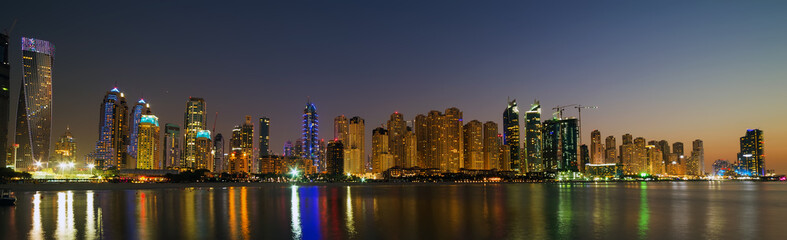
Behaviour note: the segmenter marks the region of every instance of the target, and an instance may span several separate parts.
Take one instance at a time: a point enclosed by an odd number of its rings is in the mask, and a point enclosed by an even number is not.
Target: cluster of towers
[[[654,141],[656,140],[648,141],[642,137],[635,138],[630,134],[623,134],[621,146],[616,144],[616,138],[608,135],[602,143],[600,131],[596,130],[591,133],[591,141],[588,164],[620,164],[623,168],[623,173],[631,175],[641,174],[658,175],[678,175],[701,176],[705,176],[704,161],[704,152],[703,141],[698,139],[693,141],[690,154],[686,154],[683,142],[676,142],[671,145],[666,140]]]

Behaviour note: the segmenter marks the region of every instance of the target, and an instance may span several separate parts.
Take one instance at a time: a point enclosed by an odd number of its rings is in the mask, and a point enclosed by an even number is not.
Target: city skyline
[[[144,38],[141,46],[117,45],[118,56],[94,55],[96,51],[79,42],[85,39],[43,25],[36,20],[20,17],[20,22],[11,35],[11,99],[18,99],[21,68],[18,40],[22,36],[45,39],[58,46],[58,65],[54,70],[53,90],[54,100],[53,137],[70,126],[79,145],[78,160],[95,147],[98,103],[101,96],[117,82],[131,102],[144,95],[163,123],[173,123],[185,128],[180,121],[184,103],[189,96],[202,97],[207,103],[208,124],[213,124],[213,113],[219,112],[218,132],[228,136],[232,128],[244,115],[269,116],[271,120],[271,149],[278,154],[286,140],[296,140],[299,134],[301,109],[305,98],[311,96],[324,120],[341,115],[363,117],[366,121],[366,138],[371,139],[371,130],[383,123],[394,110],[403,113],[407,121],[419,114],[454,107],[462,110],[465,120],[493,121],[502,127],[501,109],[507,96],[518,99],[524,105],[536,98],[543,103],[542,120],[550,119],[551,107],[576,103],[598,105],[599,109],[583,114],[583,143],[590,143],[590,131],[600,129],[603,138],[612,135],[619,139],[625,132],[651,140],[689,143],[696,139],[704,140],[706,169],[717,159],[735,161],[741,134],[745,129],[760,128],[766,133],[767,167],[785,173],[787,165],[783,160],[787,155],[779,146],[785,146],[787,129],[779,124],[787,115],[769,108],[767,103],[784,102],[785,97],[776,93],[787,86],[779,76],[787,75],[777,67],[782,61],[784,47],[766,40],[762,43],[772,48],[767,52],[754,48],[710,54],[715,50],[737,45],[733,38],[718,29],[722,23],[712,24],[705,36],[695,36],[695,41],[705,40],[718,45],[668,43],[660,44],[629,36],[623,37],[644,49],[659,47],[668,52],[661,55],[652,51],[644,54],[656,59],[611,67],[612,63],[622,63],[631,52],[615,47],[612,52],[625,55],[601,56],[601,65],[590,64],[598,59],[585,57],[573,62],[567,59],[578,54],[605,55],[600,49],[613,46],[592,42],[590,50],[571,48],[575,53],[558,51],[540,62],[526,57],[510,57],[533,49],[499,49],[484,45],[466,55],[479,60],[460,62],[433,55],[458,49],[448,46],[425,52],[431,61],[439,60],[445,64],[427,64],[433,68],[425,69],[395,61],[406,70],[398,71],[380,69],[389,62],[373,61],[372,70],[349,68],[356,65],[367,66],[357,61],[363,54],[352,52],[348,64],[331,71],[298,59],[284,59],[283,63],[273,63],[270,58],[261,60],[263,71],[243,73],[237,78],[226,77],[192,66],[176,65],[159,75],[166,64],[158,59],[145,64],[152,72],[141,71],[129,74],[131,61],[145,62],[148,58],[159,57],[155,51],[171,50],[181,54],[187,52],[176,45],[159,46]],[[299,80],[313,84],[328,80],[338,85],[306,89],[281,82]],[[578,65],[577,74],[556,74],[550,65],[562,61],[568,66]],[[745,99],[732,98],[743,86],[761,89],[761,93]],[[767,9],[749,8],[765,14],[751,21],[784,19]],[[307,65],[303,73],[290,70],[272,70],[295,62]],[[465,7],[449,11],[449,19],[462,22],[458,15],[467,12],[467,4],[459,4]],[[231,90],[212,87],[227,81],[236,85],[249,84],[254,87],[235,88]],[[401,80],[403,85],[380,90],[378,84],[386,80]],[[457,85],[446,88],[436,87],[436,83],[457,77]],[[740,4],[715,5],[714,12],[725,12],[734,7],[745,7]],[[250,101],[256,89],[268,89],[272,94]],[[324,123],[320,138],[331,140],[329,123]],[[316,9],[309,9],[333,21],[342,19]],[[127,35],[104,35],[112,44]],[[193,71],[205,77],[181,77],[179,73]],[[678,49],[695,49],[692,55],[678,55]],[[603,27],[596,40],[611,38]],[[356,87],[354,92],[341,96],[341,88]],[[494,65],[465,65],[494,59]],[[732,113],[744,109],[753,115],[741,117]],[[221,64],[214,70],[218,72],[236,69]],[[635,73],[614,71],[619,67],[637,69]],[[549,89],[566,89],[560,94],[545,94]],[[523,63],[533,64],[527,71],[517,71]],[[80,22],[82,31],[98,26]],[[482,88],[488,78],[494,80],[492,88]],[[571,78],[599,82],[595,87],[589,82],[575,82]],[[499,23],[500,19],[483,18],[484,23]],[[503,55],[490,56],[476,52],[483,50]],[[114,64],[94,63],[95,59],[118,62]],[[320,52],[319,58],[333,56],[334,52]],[[128,53],[141,47],[146,48],[136,55]],[[712,59],[747,60],[733,63]],[[3,16],[0,23],[10,24],[11,19]],[[613,25],[630,31],[635,26]],[[785,36],[773,33],[772,37],[781,41]],[[677,65],[662,62],[670,59],[677,59]],[[689,8],[682,16],[686,16],[697,9]],[[99,43],[97,49],[106,48],[108,43]],[[389,29],[383,35],[404,30]],[[452,93],[430,95],[441,90]],[[423,87],[414,88],[420,81],[425,81]],[[209,49],[211,56],[223,56]],[[764,35],[765,30],[749,34]],[[638,17],[639,25],[648,22]],[[710,41],[721,33],[719,41]],[[484,38],[497,43],[498,38]],[[676,44],[684,48],[674,48],[669,44]],[[105,66],[92,69],[91,64]],[[177,90],[166,82],[180,86]],[[520,113],[520,130],[524,121]],[[575,116],[575,112],[568,111],[566,115]],[[460,26],[449,21],[447,26]],[[647,63],[665,64],[655,67]],[[493,70],[504,71],[507,75],[497,73]],[[575,12],[593,14],[570,8]],[[483,29],[471,28],[475,33]],[[77,57],[84,52],[88,57]],[[413,31],[429,30],[424,27]],[[770,70],[761,74],[760,69]]]

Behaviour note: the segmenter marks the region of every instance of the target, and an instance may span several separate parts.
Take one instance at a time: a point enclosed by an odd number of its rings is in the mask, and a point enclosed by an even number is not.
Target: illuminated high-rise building
[[[337,116],[334,120],[334,133],[333,138],[341,141],[345,144],[348,140],[349,130],[349,123],[348,118],[343,115],[339,115],[341,116]]]
[[[483,124],[477,120],[473,120],[464,125],[463,129],[464,145],[464,168],[469,169],[484,169],[484,154],[483,150],[484,145],[483,130]]]
[[[20,145],[18,150],[21,154],[22,163],[18,168],[31,168],[34,162],[49,160],[49,152],[52,121],[52,70],[54,59],[55,46],[46,41],[22,37],[22,62],[23,66],[22,85],[19,96],[19,103],[17,111],[16,134],[15,142]]]
[[[648,159],[646,145],[646,141],[643,137],[639,137],[634,139],[633,144],[633,158],[632,165],[633,163],[632,169],[634,173],[646,173],[649,164],[647,162]]]
[[[692,150],[690,158],[691,158],[692,162],[687,168],[688,174],[698,176],[705,176],[704,156],[704,152],[703,141],[699,139],[697,139],[692,142]]]
[[[70,133],[70,128],[67,127],[66,131],[58,140],[55,144],[55,153],[56,161],[61,162],[76,162],[76,156],[77,146],[76,141],[71,132]]]
[[[510,146],[502,144],[504,140],[502,135],[498,135],[498,145],[500,148],[498,160],[498,164],[491,164],[494,166],[489,166],[495,169],[501,170],[505,171],[509,171],[510,170],[511,162]]]
[[[661,150],[663,159],[663,162],[666,164],[670,162],[669,156],[672,152],[671,153],[671,148],[667,140],[660,140],[656,146]]]
[[[498,168],[500,155],[499,152],[501,148],[499,138],[498,125],[492,121],[484,122],[483,129],[483,169],[491,169]]]
[[[195,157],[194,159],[195,163],[193,169],[206,169],[212,172],[214,169],[213,147],[213,142],[211,139],[211,134],[210,130],[201,130],[197,132],[195,142]]]
[[[543,156],[545,167],[545,171],[552,173],[559,172],[579,172],[578,159],[578,123],[577,119],[572,118],[564,119],[556,119],[544,121],[543,130],[544,139],[543,152]]]
[[[745,135],[740,138],[740,151],[738,154],[738,164],[739,172],[744,175],[759,176],[765,176],[765,165],[764,140],[763,131],[758,129],[748,129]]]
[[[326,147],[326,173],[329,175],[344,175],[344,147],[342,142],[338,140],[330,141],[329,142]]]
[[[254,128],[251,120],[251,116],[244,116],[244,122],[242,125],[238,125],[234,127],[232,133],[232,137],[230,140],[230,146],[232,150],[238,149],[242,151],[244,157],[248,162],[243,166],[247,166],[250,173],[254,172],[253,147],[254,132]]]
[[[463,113],[457,108],[453,107],[445,110],[445,115],[446,119],[445,124],[446,137],[445,141],[447,146],[447,160],[444,167],[441,166],[442,169],[452,172],[458,172],[463,166],[464,157],[463,156],[463,125]]]
[[[541,108],[539,101],[535,100],[528,111],[525,113],[526,141],[526,148],[527,172],[542,172],[544,169],[542,157],[542,138]]]
[[[140,99],[132,108],[129,117],[129,143],[127,152],[129,157],[133,159],[137,158],[137,144],[139,129],[139,125],[142,115],[150,115],[151,111],[148,103],[146,103],[144,99]]]
[[[394,161],[395,166],[403,167],[405,162],[406,153],[404,144],[405,142],[404,138],[406,133],[406,120],[405,122],[401,113],[396,112],[391,114],[390,118],[387,123],[388,136],[389,140],[389,152],[392,156]]]
[[[655,145],[647,145],[646,150],[648,159],[647,162],[648,164],[647,173],[653,175],[661,175],[666,174],[665,165],[663,158],[661,149]]]
[[[520,153],[520,133],[519,116],[519,112],[515,98],[513,101],[509,101],[506,109],[503,114],[503,126],[504,144],[510,146],[511,162],[511,169],[519,170],[521,164],[519,155]]]
[[[409,168],[417,166],[418,153],[417,150],[417,138],[412,128],[408,126],[404,137],[405,157],[404,167]]]
[[[622,136],[622,145],[618,148],[620,148],[620,162],[624,165],[623,169],[625,174],[640,174],[634,168],[635,155],[634,149],[633,136],[627,133]]]
[[[301,140],[302,144],[301,156],[302,158],[311,160],[317,172],[325,172],[325,164],[321,162],[320,151],[320,144],[318,135],[319,131],[319,124],[317,111],[315,106],[312,102],[308,101],[303,112],[302,136]]]
[[[204,99],[195,97],[190,97],[186,104],[186,110],[184,116],[184,135],[183,144],[184,149],[182,153],[182,163],[179,165],[183,168],[190,168],[194,169],[198,168],[196,163],[197,151],[197,147],[196,143],[197,139],[197,134],[201,131],[206,130],[207,120],[206,103]],[[211,138],[209,134],[207,138]]]
[[[431,153],[428,128],[429,126],[426,115],[418,114],[415,118],[413,122],[414,131],[416,140],[416,146],[417,158],[416,165],[422,168],[426,168],[431,167]]]
[[[686,155],[684,153],[684,144],[681,142],[675,142],[674,144],[673,142],[672,149],[673,153],[677,153],[680,156]]]
[[[618,155],[617,150],[616,140],[614,136],[608,136],[605,140],[606,149],[605,152],[605,164],[620,163]]]
[[[164,168],[171,169],[176,168],[180,168],[181,158],[181,153],[182,149],[180,144],[181,134],[179,125],[167,123],[164,127],[164,134],[163,145],[162,149],[163,155]]]
[[[587,164],[591,163],[589,149],[587,145],[586,144],[582,144],[579,148],[579,156],[578,167],[580,172],[585,172],[583,167]]]
[[[389,140],[388,131],[382,127],[378,127],[373,130],[372,139],[372,173],[381,173],[389,168],[394,166],[393,159],[389,152]]]
[[[270,150],[270,119],[267,117],[260,117],[259,120],[259,135],[258,133],[259,141],[258,145],[259,151],[258,156],[261,158],[272,154]]]
[[[591,137],[590,156],[591,162],[589,163],[596,164],[603,164],[605,161],[605,153],[606,149],[605,149],[601,139],[601,134],[599,130],[595,130],[591,133]]]
[[[355,175],[364,174],[365,150],[365,119],[355,116],[349,120],[347,137],[347,141],[342,143],[344,150],[344,172]]]
[[[10,115],[10,72],[9,49],[9,36],[4,34],[0,34],[0,156],[6,156],[9,152],[7,154],[8,140],[8,123]],[[12,163],[7,165],[12,165]]]
[[[429,153],[430,158],[427,164],[428,168],[438,168],[445,171],[445,167],[448,160],[448,146],[446,132],[446,116],[438,111],[434,110],[429,112],[426,120],[427,124],[428,138],[428,145],[427,150]]]
[[[213,143],[213,148],[214,168],[214,172],[220,173],[228,170],[225,157],[225,147],[224,140],[222,134],[219,133],[214,136]]]
[[[115,87],[106,93],[102,102],[100,111],[99,136],[94,154],[95,158],[95,165],[100,168],[116,167],[119,168],[136,168],[136,165],[131,166],[127,166],[127,159],[126,155],[129,129],[127,115],[128,109],[124,95]]]
[[[158,118],[154,115],[149,115],[145,114],[140,116],[137,129],[138,131],[136,152],[137,150],[136,165],[136,169],[162,169],[160,158],[159,135],[159,123]]]

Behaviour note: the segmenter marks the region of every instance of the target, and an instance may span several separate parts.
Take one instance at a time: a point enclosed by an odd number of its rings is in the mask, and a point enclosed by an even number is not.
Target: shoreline
[[[478,182],[474,183],[452,182],[377,182],[365,183],[345,182],[327,183],[329,182],[309,183],[267,182],[214,182],[192,183],[18,183],[0,184],[0,189],[7,189],[14,192],[55,191],[74,191],[97,190],[129,190],[162,189],[209,188],[240,187],[264,187],[269,186],[288,187],[293,185],[302,186],[388,186],[411,185],[464,185],[487,184],[595,184],[602,183],[606,184],[611,183],[639,183],[643,182],[650,183],[691,182],[702,182],[700,181],[608,181],[604,182]],[[768,182],[766,181],[720,181],[723,182]]]

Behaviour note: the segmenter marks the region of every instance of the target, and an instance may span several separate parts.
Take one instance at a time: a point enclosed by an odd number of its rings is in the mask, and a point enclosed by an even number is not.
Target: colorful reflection
[[[291,230],[293,235],[293,239],[302,239],[302,234],[300,214],[300,199],[298,191],[298,186],[294,184],[291,188]]]

